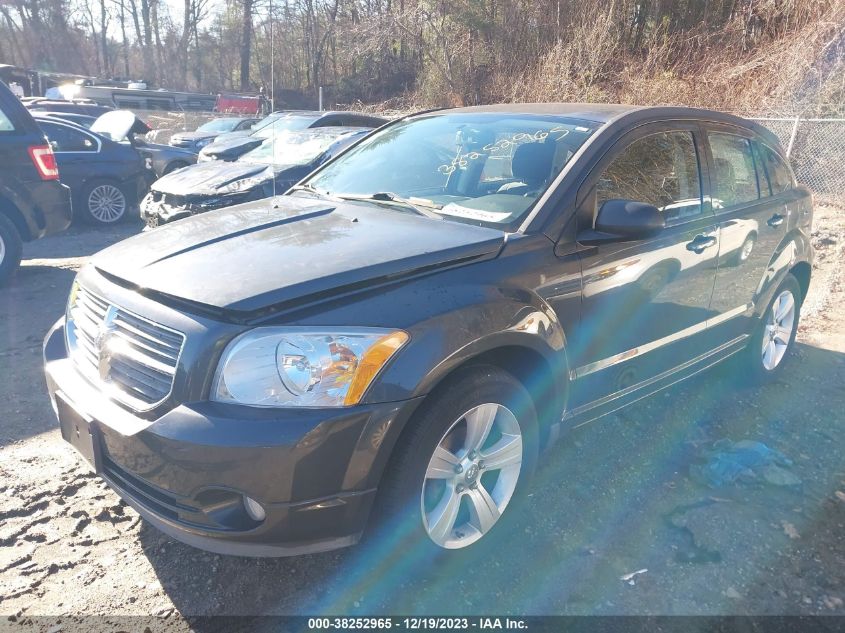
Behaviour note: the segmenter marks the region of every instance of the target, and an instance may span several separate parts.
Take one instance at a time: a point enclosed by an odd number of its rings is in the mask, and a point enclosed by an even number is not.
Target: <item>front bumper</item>
[[[284,556],[325,551],[354,544],[363,532],[375,497],[376,486],[389,452],[385,441],[392,427],[409,416],[417,400],[334,409],[261,409],[209,402],[184,403],[150,420],[137,416],[111,401],[77,372],[65,349],[62,320],[49,333],[44,346],[45,370],[49,392],[66,440],[70,441],[119,495],[151,523],[177,540],[217,553],[257,556]],[[267,516],[256,521],[246,509],[244,495],[259,502]]]

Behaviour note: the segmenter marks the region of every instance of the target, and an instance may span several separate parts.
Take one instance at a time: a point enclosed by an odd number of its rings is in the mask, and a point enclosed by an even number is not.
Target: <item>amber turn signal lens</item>
[[[353,405],[358,403],[374,378],[392,356],[408,341],[409,337],[407,333],[401,331],[397,331],[386,335],[377,341],[367,350],[359,364],[344,401],[344,405]]]

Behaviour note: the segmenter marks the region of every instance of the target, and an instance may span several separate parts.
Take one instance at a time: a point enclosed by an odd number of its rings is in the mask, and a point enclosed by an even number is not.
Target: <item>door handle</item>
[[[767,222],[768,226],[774,228],[780,226],[784,222],[785,216],[775,213]]]
[[[700,254],[704,252],[704,250],[717,244],[717,240],[716,237],[701,234],[697,236],[690,242],[686,244],[687,250]]]

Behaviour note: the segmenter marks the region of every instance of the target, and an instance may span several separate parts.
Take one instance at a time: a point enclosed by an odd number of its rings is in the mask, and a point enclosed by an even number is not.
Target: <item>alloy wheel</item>
[[[427,466],[421,494],[421,510],[424,528],[432,541],[439,546],[448,549],[459,549],[475,543],[496,524],[514,494],[522,468],[523,452],[522,432],[516,416],[505,406],[495,403],[483,403],[464,413],[450,427],[440,440]]]
[[[104,223],[112,223],[121,219],[125,213],[126,207],[126,199],[123,193],[117,186],[109,184],[102,184],[94,188],[89,195],[88,200],[88,208],[91,215],[95,220]]]
[[[791,291],[785,290],[779,294],[770,307],[765,323],[762,344],[762,362],[765,369],[772,372],[781,362],[788,348],[791,338],[795,320],[795,299]]]
[[[749,258],[754,248],[755,240],[749,236],[743,244],[741,248],[740,257],[740,261],[744,262]]]

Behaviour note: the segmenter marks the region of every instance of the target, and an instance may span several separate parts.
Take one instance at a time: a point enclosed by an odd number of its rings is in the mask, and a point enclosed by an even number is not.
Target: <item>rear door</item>
[[[641,240],[601,244],[580,251],[583,275],[581,320],[578,335],[570,338],[570,355],[575,374],[573,396],[576,406],[600,400],[623,398],[673,373],[675,369],[710,350],[704,334],[713,289],[718,251],[718,227],[702,195],[702,166],[698,125],[694,123],[674,122],[639,127],[621,139],[590,175],[579,193],[579,230],[592,228],[601,203],[611,199],[628,199],[655,205],[663,214],[667,227],[654,237]]]
[[[771,267],[779,246],[786,236],[791,205],[796,205],[791,172],[777,152],[764,144],[748,131],[728,126],[708,126],[706,132],[708,161],[710,165],[710,193],[714,210],[719,223],[721,236],[715,288],[711,306],[715,313],[713,334],[723,342],[746,336],[751,330],[751,319],[758,296],[766,287],[766,279],[772,276]]]

